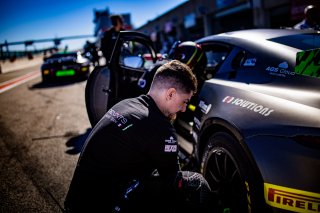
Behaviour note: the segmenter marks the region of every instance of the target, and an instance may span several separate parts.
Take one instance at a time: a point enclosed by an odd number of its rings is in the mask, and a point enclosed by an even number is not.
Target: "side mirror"
[[[139,56],[128,56],[124,57],[123,61],[123,65],[127,67],[134,68],[142,68],[143,64],[143,59]]]

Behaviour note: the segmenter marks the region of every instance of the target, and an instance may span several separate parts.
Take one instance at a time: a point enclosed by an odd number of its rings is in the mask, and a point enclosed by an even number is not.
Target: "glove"
[[[178,207],[179,211],[184,212],[193,212],[191,211],[199,212],[203,212],[202,210],[208,206],[210,200],[211,194],[211,189],[208,183],[205,179],[202,174],[196,172],[184,171],[179,171],[176,178],[176,183]]]

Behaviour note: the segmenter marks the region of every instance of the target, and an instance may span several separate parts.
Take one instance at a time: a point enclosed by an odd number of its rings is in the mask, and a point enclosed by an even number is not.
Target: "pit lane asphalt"
[[[0,94],[0,212],[62,212],[61,207],[73,173],[78,157],[79,149],[75,150],[74,143],[81,142],[87,136],[90,125],[86,114],[84,96],[85,81],[80,82],[51,85],[41,84],[41,76],[15,87]],[[30,72],[40,72],[40,65],[37,65],[5,73],[0,74],[1,83],[24,75]]]

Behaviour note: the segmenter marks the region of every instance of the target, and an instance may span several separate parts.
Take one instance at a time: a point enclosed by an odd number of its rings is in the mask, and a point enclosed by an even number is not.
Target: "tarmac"
[[[0,74],[7,73],[12,71],[19,70],[30,67],[42,64],[43,62],[43,55],[34,55],[32,59],[30,59],[26,57],[22,58],[18,58],[14,61],[12,62],[9,60],[1,60],[0,63]]]

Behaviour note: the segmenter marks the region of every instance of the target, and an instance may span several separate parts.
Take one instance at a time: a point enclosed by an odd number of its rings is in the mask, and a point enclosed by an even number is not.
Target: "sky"
[[[160,0],[156,1],[150,0],[42,0],[38,1],[30,0],[0,0],[0,43],[24,41],[28,40],[53,38],[78,35],[90,35],[94,33],[94,9],[99,10],[104,10],[108,7],[111,14],[119,14],[130,13],[132,23],[135,28],[139,27],[161,15],[171,9],[187,1],[188,0]],[[77,49],[83,47],[86,39],[75,39],[73,40],[67,40],[62,42],[60,47],[68,45],[68,49]],[[28,50],[40,49],[52,46],[53,43],[36,43],[27,47]],[[24,45],[9,46],[9,50],[26,50]],[[96,40],[91,37],[90,41]]]

